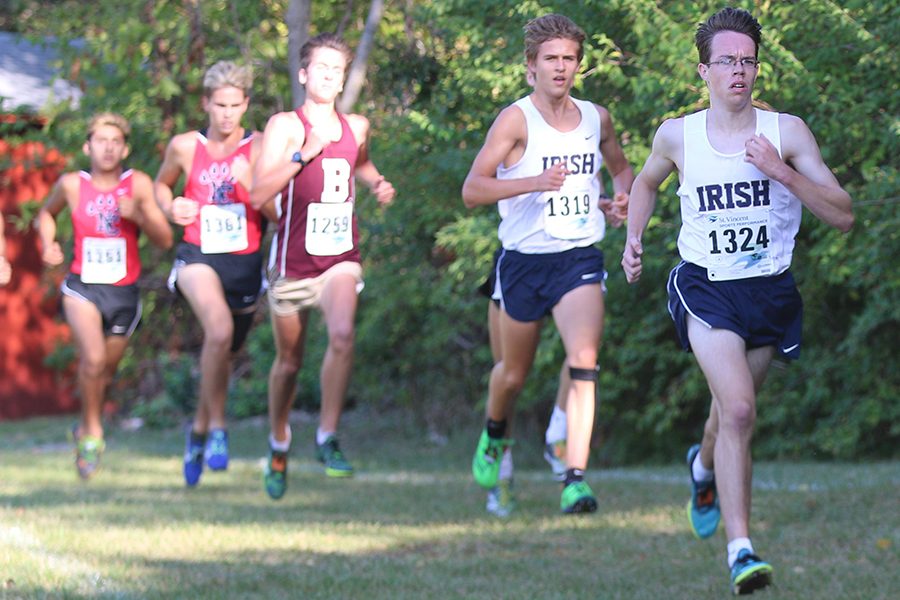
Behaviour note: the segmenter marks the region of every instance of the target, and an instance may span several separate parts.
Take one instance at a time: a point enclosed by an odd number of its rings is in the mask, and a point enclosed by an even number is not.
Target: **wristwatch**
[[[300,164],[301,168],[305,167],[308,163],[302,159],[301,153],[298,151],[292,155],[291,162]]]

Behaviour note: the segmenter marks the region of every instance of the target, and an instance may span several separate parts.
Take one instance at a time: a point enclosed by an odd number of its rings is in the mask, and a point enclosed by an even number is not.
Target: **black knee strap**
[[[592,381],[596,382],[598,380],[599,366],[595,366],[594,368],[585,368],[569,367],[569,372],[571,380]]]
[[[255,316],[253,312],[241,314],[232,314],[233,322],[233,335],[231,348],[231,352],[236,352],[241,348],[247,337]]]

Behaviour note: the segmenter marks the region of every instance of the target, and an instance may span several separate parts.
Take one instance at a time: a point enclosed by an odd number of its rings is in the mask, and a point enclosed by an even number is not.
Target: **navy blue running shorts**
[[[79,275],[70,272],[61,285],[61,292],[65,295],[95,304],[101,315],[104,336],[116,335],[130,337],[138,326],[142,315],[142,304],[140,298],[138,286],[135,284],[120,286],[108,284],[84,284]]]
[[[497,263],[502,251],[502,246],[495,251],[491,268],[487,277],[483,283],[478,288],[479,293],[494,302],[499,307],[500,303],[499,298],[499,293],[496,289],[496,283]]]
[[[260,252],[248,254],[203,254],[198,245],[182,242],[177,247],[175,261],[168,280],[168,287],[173,293],[177,293],[177,272],[183,266],[198,263],[209,265],[218,275],[222,283],[227,304],[232,311],[242,311],[256,304],[263,291],[262,256]]]
[[[674,322],[682,348],[691,351],[687,330],[687,319],[692,316],[712,328],[731,330],[745,340],[748,349],[774,345],[779,353],[789,359],[799,359],[802,331],[802,301],[793,277],[789,271],[773,276],[714,282],[708,280],[706,269],[691,263],[682,262],[671,271],[667,284],[669,312]]]
[[[603,286],[607,275],[604,266],[603,253],[593,245],[557,253],[541,254],[526,254],[510,250],[503,250],[498,260],[497,275],[502,309],[514,320],[522,322],[533,322],[547,316],[566,293],[582,285],[599,284]]]

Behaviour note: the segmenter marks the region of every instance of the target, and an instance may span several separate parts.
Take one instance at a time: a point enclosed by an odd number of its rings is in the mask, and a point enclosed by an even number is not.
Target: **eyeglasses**
[[[743,67],[749,69],[755,68],[759,65],[759,61],[756,58],[752,57],[737,58],[732,56],[723,56],[717,60],[706,63],[708,66],[717,65],[724,67],[730,67],[732,68],[739,64]]]

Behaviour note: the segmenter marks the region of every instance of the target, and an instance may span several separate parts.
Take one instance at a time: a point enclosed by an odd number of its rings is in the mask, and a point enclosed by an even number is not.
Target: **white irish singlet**
[[[497,169],[497,179],[513,179],[536,176],[554,164],[565,161],[570,172],[561,191],[533,192],[498,201],[498,208],[501,218],[499,237],[503,248],[529,254],[554,253],[591,245],[602,239],[605,232],[605,219],[597,204],[601,190],[598,174],[602,161],[599,145],[601,134],[599,113],[591,102],[571,98],[581,113],[581,121],[576,128],[568,132],[562,132],[550,126],[543,118],[528,96],[513,103],[524,113],[527,129],[527,142],[524,154],[516,164],[506,167],[502,165]]]
[[[678,191],[681,201],[682,225],[678,239],[678,248],[682,259],[706,268],[710,280],[730,280],[774,275],[789,269],[795,239],[800,224],[802,208],[800,201],[781,184],[769,178],[753,165],[744,160],[745,152],[726,154],[714,149],[708,139],[706,124],[707,110],[683,117],[684,159],[683,179]],[[770,140],[780,154],[781,148],[778,113],[754,109],[756,116],[756,132]]]

